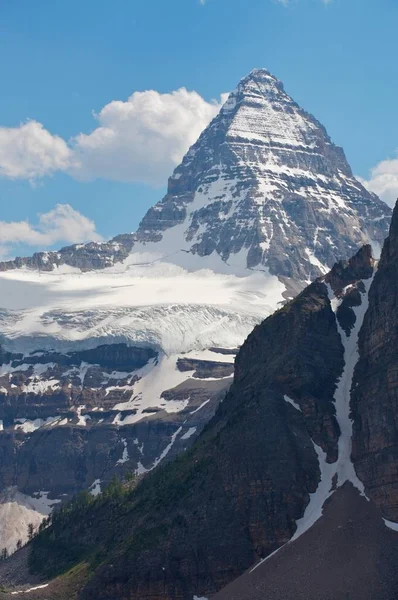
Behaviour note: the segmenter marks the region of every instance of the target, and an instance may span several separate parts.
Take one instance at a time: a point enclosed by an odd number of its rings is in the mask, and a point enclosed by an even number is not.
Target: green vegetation
[[[31,550],[29,557],[29,568],[34,573],[39,573],[51,578],[64,573],[83,561],[94,567],[99,564],[101,552],[101,540],[97,532],[104,530],[99,526],[106,520],[113,519],[124,505],[124,501],[129,498],[136,483],[135,475],[130,475],[125,483],[114,477],[102,493],[95,497],[86,490],[80,492],[69,502],[56,509],[49,517],[42,522],[37,533],[30,527],[29,536],[32,541]]]

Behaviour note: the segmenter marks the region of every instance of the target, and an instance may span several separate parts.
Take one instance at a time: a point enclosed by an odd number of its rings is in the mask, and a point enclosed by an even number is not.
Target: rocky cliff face
[[[31,257],[19,257],[13,260],[0,262],[0,271],[7,271],[25,267],[31,269],[43,271],[51,271],[63,265],[75,267],[84,271],[107,268],[126,259],[130,252],[134,243],[132,235],[127,234],[119,236],[108,242],[91,242],[87,244],[79,244],[65,247],[56,252],[40,252],[36,253]]]
[[[385,243],[380,262],[369,296],[369,306],[359,338],[359,360],[356,367],[352,390],[353,444],[353,459],[358,475],[363,482],[369,495],[381,509],[387,519],[398,521],[398,334],[398,210],[395,209],[389,237]]]

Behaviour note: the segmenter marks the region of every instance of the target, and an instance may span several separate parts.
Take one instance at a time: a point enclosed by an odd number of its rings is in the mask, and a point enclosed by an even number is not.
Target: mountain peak
[[[269,272],[281,278],[303,283],[327,272],[334,263],[353,255],[362,245],[375,241],[381,245],[387,233],[390,209],[374,195],[368,192],[354,177],[342,149],[333,144],[325,129],[315,118],[300,107],[285,91],[282,83],[266,69],[255,69],[241,80],[215,118],[188,152],[169,180],[168,193],[143,219],[136,235],[136,250],[145,252],[152,250],[177,262],[181,260],[190,268],[203,268],[204,262],[196,259],[206,257],[206,265],[215,268],[221,263],[232,270],[241,267]]]
[[[270,71],[265,68],[255,68],[249,72],[246,76],[241,79],[238,86],[249,82],[263,83],[274,84],[280,84],[283,88],[283,85]]]
[[[301,148],[305,147],[316,150],[320,143],[324,144],[331,144],[330,139],[323,127],[310,115],[304,112],[285,91],[282,82],[265,69],[255,69],[240,81],[237,87],[230,95],[220,112],[221,119],[227,124],[227,137],[239,137],[251,142],[267,144],[270,148],[280,145]]]

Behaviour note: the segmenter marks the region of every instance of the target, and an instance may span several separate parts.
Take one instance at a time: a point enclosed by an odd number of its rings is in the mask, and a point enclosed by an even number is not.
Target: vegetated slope
[[[237,355],[234,384],[212,420],[192,448],[170,464],[157,469],[133,490],[110,500],[104,498],[81,510],[73,510],[70,517],[56,518],[53,525],[34,540],[31,552],[31,567],[42,574],[52,575],[67,569],[76,562],[89,561],[92,574],[80,594],[81,598],[186,600],[213,593],[258,561],[310,527],[321,514],[323,504],[335,486],[342,486],[346,479],[360,486],[350,460],[349,412],[350,384],[355,364],[356,340],[367,304],[368,290],[384,281],[382,259],[378,277],[372,284],[373,268],[370,247],[365,247],[350,261],[337,264],[330,274],[307,287],[298,297],[254,329]],[[386,248],[395,238],[393,231]],[[373,497],[371,486],[365,490]]]

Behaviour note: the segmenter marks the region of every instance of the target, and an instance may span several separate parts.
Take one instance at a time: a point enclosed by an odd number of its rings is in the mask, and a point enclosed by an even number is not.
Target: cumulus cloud
[[[41,124],[35,121],[29,121],[13,128],[0,127],[0,176],[15,179],[25,179],[32,180],[52,173],[59,170],[64,170],[69,167],[71,158],[71,151],[66,142],[61,138],[48,132]]]
[[[388,204],[393,207],[398,197],[398,158],[393,159],[387,159],[381,162],[372,169],[368,180],[361,179],[361,181],[365,187],[376,194]]]
[[[155,90],[133,93],[126,102],[114,101],[106,105],[96,117],[99,125],[91,134],[79,134],[72,142],[75,164],[70,170],[73,175],[84,179],[100,177],[120,181],[139,181],[147,183],[162,184],[203,130],[220,109],[222,103],[205,101],[198,93],[183,88],[169,93],[161,94]]]
[[[96,231],[95,223],[90,219],[74,209],[68,204],[57,204],[54,209],[46,213],[38,214],[38,221],[35,225],[27,221],[10,222],[0,221],[1,255],[10,254],[15,245],[22,244],[30,246],[44,248],[49,247],[57,243],[76,243],[88,241],[100,241],[102,238]]]
[[[210,121],[219,111],[227,95],[222,95],[219,101],[206,102],[198,93],[181,88],[170,93],[162,94],[153,90],[133,93],[126,101],[112,101],[94,115],[99,125],[90,133],[80,133],[68,142],[46,130],[43,125],[35,121],[29,121],[15,128],[0,128],[0,177],[33,180],[63,170],[79,180],[88,180],[98,178],[130,182],[137,181],[156,185],[165,183],[171,172]]]

